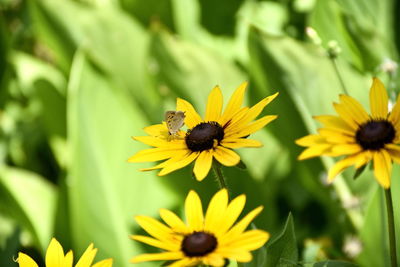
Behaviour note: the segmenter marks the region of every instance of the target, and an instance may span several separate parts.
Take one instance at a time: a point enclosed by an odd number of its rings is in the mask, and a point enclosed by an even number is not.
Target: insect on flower
[[[176,136],[177,133],[184,124],[185,117],[185,113],[182,111],[166,111],[165,114],[165,121],[167,125],[168,131],[171,136]]]
[[[141,171],[148,171],[158,169],[162,169],[157,175],[162,176],[182,168],[195,161],[193,171],[198,181],[202,181],[209,173],[214,159],[225,166],[236,166],[240,161],[240,157],[233,149],[245,147],[259,147],[263,145],[260,141],[247,138],[252,134],[258,131],[266,125],[278,117],[274,115],[266,115],[260,118],[256,119],[268,104],[275,99],[278,93],[266,97],[253,106],[249,107],[242,107],[248,82],[244,82],[234,91],[223,112],[223,97],[221,89],[217,86],[210,92],[207,102],[205,116],[201,117],[190,103],[181,98],[177,99],[176,111],[166,111],[166,122],[146,127],[143,129],[149,136],[135,136],[133,139],[152,146],[152,148],[141,150],[127,160],[130,162],[146,162],[163,161],[154,167],[141,169]],[[184,123],[187,127],[187,131],[178,130]]]

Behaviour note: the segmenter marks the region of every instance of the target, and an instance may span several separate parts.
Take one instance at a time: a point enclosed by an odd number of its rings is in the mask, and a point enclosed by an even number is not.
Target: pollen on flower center
[[[384,147],[384,145],[390,143],[394,140],[395,136],[395,130],[393,126],[389,121],[385,120],[372,120],[367,122],[360,126],[356,133],[356,140],[359,145],[365,150],[378,150]]]
[[[191,257],[196,257],[203,256],[213,251],[214,251],[217,246],[217,240],[215,236],[211,234],[203,232],[193,232],[192,234],[185,236],[182,242],[181,247],[182,250],[186,256]]]
[[[203,122],[195,126],[193,129],[189,130],[185,138],[186,144],[189,149],[194,152],[198,151],[202,151],[210,149],[214,147],[214,140],[217,140],[218,143],[223,139],[224,135],[224,131],[222,127],[219,123],[211,121],[212,122]]]

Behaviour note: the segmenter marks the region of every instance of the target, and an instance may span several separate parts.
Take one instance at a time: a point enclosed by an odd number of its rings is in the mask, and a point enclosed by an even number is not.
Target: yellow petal
[[[237,219],[243,210],[246,200],[246,196],[242,194],[230,202],[227,208],[222,217],[224,218],[224,219],[219,226],[215,230],[216,235],[221,236],[219,235],[224,235],[231,227]]]
[[[27,255],[23,253],[19,252],[17,262],[18,260],[19,267],[38,267],[34,260]]]
[[[75,267],[90,267],[92,263],[97,252],[97,248],[96,250],[93,246],[93,244],[90,244],[84,253],[79,260]]]
[[[341,104],[333,103],[333,105],[336,111],[343,120],[355,131],[358,129],[359,125],[356,120],[354,120],[353,115],[348,109],[345,105]]]
[[[237,113],[241,106],[243,102],[244,94],[248,84],[247,82],[243,82],[235,91],[231,97],[228,103],[220,120],[220,125],[224,125],[231,119],[233,115]]]
[[[245,117],[249,109],[248,107],[244,107],[240,109],[237,112],[231,116],[227,122],[224,123],[223,124],[221,118],[219,121],[220,125],[223,126],[225,135],[228,135],[232,133],[236,133],[237,127],[239,124],[240,126],[240,121]]]
[[[241,122],[242,124],[246,124],[250,122],[256,118],[263,110],[267,105],[279,95],[279,93],[275,93],[275,94],[268,96],[250,108],[246,115]]]
[[[243,233],[248,226],[254,219],[263,209],[263,208],[264,207],[260,206],[250,212],[236,224],[220,239],[228,243],[233,240],[234,240]]]
[[[113,259],[106,259],[104,260],[103,260],[93,265],[92,267],[111,267],[113,263]]]
[[[393,125],[397,125],[400,124],[400,94],[397,98],[397,100],[389,115],[388,119],[392,122]]]
[[[265,244],[269,238],[270,234],[264,231],[255,229],[256,230],[251,230],[247,231],[240,235],[237,239],[233,241],[228,244],[229,248],[235,248],[243,250],[251,251],[259,248]]]
[[[318,128],[318,133],[325,138],[326,142],[330,143],[334,143],[338,144],[343,143],[353,143],[355,142],[355,138],[352,136],[347,135],[342,132],[337,131],[333,129],[324,128],[320,128],[319,130]]]
[[[164,161],[157,165],[152,167],[139,169],[141,171],[150,171],[152,170],[164,168],[170,165],[174,164],[187,157],[189,156],[188,151],[183,150],[180,150],[176,151],[175,155],[169,159]]]
[[[149,261],[153,261],[164,260],[164,261],[171,260],[175,260],[180,259],[184,257],[183,253],[179,251],[175,251],[177,252],[169,252],[155,253],[143,254],[136,256],[133,258],[132,258],[130,262],[133,263],[137,263]]]
[[[160,176],[166,175],[176,170],[183,168],[188,165],[192,162],[198,157],[199,153],[200,152],[189,152],[187,155],[182,158],[169,164],[165,164],[165,167],[157,174]]]
[[[250,252],[241,250],[239,249],[235,249],[225,248],[225,247],[217,250],[217,252],[224,256],[226,258],[234,259],[235,260],[239,262],[249,262],[252,260],[252,256]]]
[[[149,135],[154,137],[167,136],[168,134],[168,129],[165,123],[161,123],[163,124],[158,124],[149,126],[144,128],[143,130]]]
[[[368,150],[358,154],[356,158],[355,165],[354,165],[356,169],[358,169],[366,164],[373,159],[373,155],[370,150],[369,152]]]
[[[369,115],[358,101],[351,97],[346,95],[340,95],[339,97],[341,102],[346,110],[348,115],[359,125],[369,120]]]
[[[391,179],[391,173],[392,165],[390,156],[388,152],[383,149],[379,151],[374,153],[373,159],[374,171],[374,175],[379,184],[386,189],[390,187]]]
[[[247,124],[254,120],[262,111],[265,107],[267,105],[278,96],[279,93],[276,93],[272,95],[265,98],[249,109],[245,116],[241,119],[235,127],[242,129],[247,127]]]
[[[173,263],[168,265],[170,267],[182,267],[193,266],[197,266],[201,263],[199,259],[195,257],[191,258],[186,257],[182,259]]]
[[[216,159],[217,160],[222,164],[226,166],[234,166],[238,164],[240,160],[240,156],[235,152],[234,151],[221,146],[218,146],[215,150],[213,154]]]
[[[331,152],[338,156],[343,155],[355,154],[362,151],[362,147],[359,146],[361,145],[355,144],[338,144],[333,146],[332,147]]]
[[[133,139],[143,143],[150,146],[156,147],[160,147],[169,145],[169,142],[168,142],[157,137],[151,136],[135,136],[137,137],[132,137]]]
[[[62,247],[58,241],[54,238],[52,238],[52,239],[47,250],[45,259],[46,265],[46,267],[58,267],[62,266],[64,259],[64,252]]]
[[[262,147],[263,145],[260,141],[256,140],[240,138],[224,138],[221,143],[222,146],[230,148],[234,148],[251,147]]]
[[[306,149],[298,156],[298,160],[303,160],[308,159],[319,156],[323,155],[328,152],[329,152],[332,146],[331,144],[323,144],[319,145],[315,145],[310,147]]]
[[[192,230],[195,231],[201,231],[203,228],[204,219],[203,215],[203,211],[201,201],[199,197],[195,191],[191,190],[188,195],[185,202],[185,213],[187,221],[187,223]]]
[[[212,155],[213,155],[211,151],[210,150],[206,150],[201,152],[195,162],[194,168],[193,171],[197,180],[200,181],[202,181],[207,175],[208,174],[212,164],[212,159],[213,159]]]
[[[386,151],[387,150],[391,157],[393,161],[397,162],[395,163],[400,163],[400,146],[392,144],[388,144],[386,145],[385,146]]]
[[[169,210],[165,209],[160,209],[160,216],[163,220],[174,232],[185,233],[189,232],[189,230],[188,228],[180,218],[173,212]]]
[[[149,234],[155,238],[165,242],[171,242],[172,238],[173,232],[170,228],[166,226],[162,223],[155,219],[147,216],[139,215],[140,216],[135,216],[135,219],[138,224]]]
[[[63,267],[72,267],[73,263],[73,252],[70,250],[65,256],[64,260],[64,264]]]
[[[338,130],[343,132],[349,135],[354,135],[354,129],[350,126],[341,118],[336,116],[330,115],[321,115],[319,116],[314,116],[313,118],[323,124],[325,128],[330,128]]]
[[[217,85],[211,92],[208,97],[206,112],[205,121],[218,121],[221,115],[222,108],[223,102],[223,98],[222,93],[219,87]]]
[[[187,148],[185,147],[172,147],[168,146],[170,147],[162,147],[146,149],[140,151],[128,159],[128,162],[149,162],[162,160],[173,157],[177,151],[182,150],[187,150]]]
[[[345,158],[335,163],[334,166],[331,167],[328,173],[328,182],[332,182],[333,179],[341,172],[348,167],[352,165],[356,164],[359,159],[357,158],[362,156],[364,155],[360,155],[356,154],[358,155],[352,155]]]
[[[277,118],[277,116],[275,115],[267,115],[251,123],[240,129],[235,133],[231,134],[230,133],[225,136],[226,138],[230,137],[231,138],[238,138],[242,137],[247,136],[259,130],[269,123]]]
[[[189,129],[191,129],[201,122],[202,122],[201,118],[190,103],[180,98],[178,98],[177,101],[177,110],[186,112],[185,113],[185,123]]]
[[[223,258],[219,253],[210,253],[206,255],[203,260],[203,264],[207,265],[208,266],[220,266],[220,267],[224,266],[225,262],[224,256]]]
[[[383,119],[387,118],[388,110],[388,97],[387,92],[384,86],[381,81],[377,78],[373,78],[373,82],[372,86],[370,90],[370,106],[373,119],[374,118],[378,118]]]
[[[210,202],[206,212],[205,219],[205,224],[204,229],[205,231],[214,232],[213,230],[224,220],[224,218],[220,216],[225,213],[228,203],[228,193],[226,189],[222,189],[214,195]]]
[[[162,241],[159,240],[151,237],[139,235],[132,235],[131,238],[136,241],[144,243],[151,246],[166,250],[171,251],[175,251],[180,249],[180,243],[178,238],[175,243]]]
[[[305,147],[311,146],[319,144],[326,144],[326,142],[325,137],[323,137],[320,135],[312,134],[314,135],[308,135],[298,139],[295,142],[297,145]]]

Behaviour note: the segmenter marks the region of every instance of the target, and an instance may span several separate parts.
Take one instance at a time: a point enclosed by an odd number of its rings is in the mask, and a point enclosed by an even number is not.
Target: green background
[[[205,205],[218,188],[212,173],[201,184],[192,177],[191,168],[187,167],[164,177],[158,177],[155,172],[141,173],[137,169],[154,164],[126,163],[129,157],[147,146],[132,140],[131,136],[145,135],[142,128],[162,121],[166,110],[174,110],[177,96],[190,101],[203,116],[208,93],[216,84],[221,85],[225,104],[233,92],[244,80],[250,82],[245,101],[249,106],[278,91],[280,95],[264,110],[263,114],[277,114],[279,118],[251,137],[263,141],[264,147],[237,150],[248,169],[223,168],[233,195],[247,194],[246,212],[261,204],[266,208],[254,223],[273,234],[267,248],[255,253],[255,261],[247,266],[346,266],[339,262],[315,262],[330,259],[351,262],[363,266],[388,266],[387,234],[383,194],[369,168],[356,180],[352,180],[354,169],[350,168],[331,185],[326,185],[326,168],[333,163],[332,159],[315,159],[299,162],[295,159],[303,149],[294,144],[294,140],[315,131],[319,125],[312,119],[311,115],[334,114],[332,105],[342,90],[332,64],[326,53],[329,41],[336,40],[342,51],[336,61],[349,93],[368,108],[368,92],[374,75],[380,77],[387,87],[393,102],[399,89],[399,77],[396,72],[389,73],[381,67],[390,60],[397,61],[400,43],[400,3],[394,0],[284,0],[278,1],[226,0],[80,0],[0,0],[0,266],[14,266],[18,251],[26,252],[41,263],[51,237],[56,237],[66,250],[73,249],[76,259],[92,241],[99,250],[97,260],[113,256],[117,267],[133,266],[128,260],[138,254],[157,250],[128,239],[130,234],[141,233],[132,216],[140,214],[158,217],[158,208],[168,208],[182,215],[182,202],[191,188],[201,195]],[[394,166],[392,184],[397,228],[400,228],[400,167]],[[362,252],[354,257],[342,250],[350,236],[362,242]],[[305,34],[306,26],[312,26],[318,33],[323,43],[315,44]],[[160,262],[139,264],[137,266],[159,266]]]

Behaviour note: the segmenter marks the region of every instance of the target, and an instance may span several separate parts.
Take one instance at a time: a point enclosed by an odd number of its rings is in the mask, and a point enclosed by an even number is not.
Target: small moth
[[[165,119],[170,136],[171,135],[176,135],[176,134],[184,124],[185,114],[184,112],[180,111],[166,111],[165,114]]]

